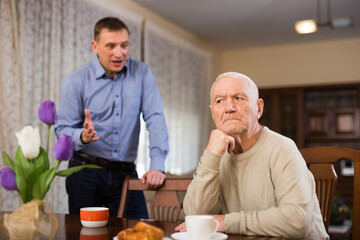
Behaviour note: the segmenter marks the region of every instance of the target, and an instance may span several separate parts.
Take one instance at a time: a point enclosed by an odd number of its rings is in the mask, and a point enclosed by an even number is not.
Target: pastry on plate
[[[164,231],[147,223],[139,222],[133,227],[135,228],[128,228],[126,229],[121,231],[117,234],[118,240],[160,240],[162,239],[164,235]]]

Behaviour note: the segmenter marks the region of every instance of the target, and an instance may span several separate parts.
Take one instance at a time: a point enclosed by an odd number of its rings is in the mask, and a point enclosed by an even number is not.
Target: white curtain
[[[128,25],[130,32],[130,57],[140,60],[141,48],[141,28],[142,18],[118,7],[104,8],[95,2],[80,0],[0,0],[0,85],[1,89],[0,100],[0,150],[4,151],[13,157],[17,147],[15,132],[21,130],[25,125],[39,126],[41,133],[43,147],[45,147],[46,137],[46,129],[45,124],[41,123],[37,115],[38,108],[43,99],[49,99],[55,102],[58,108],[60,85],[63,79],[77,68],[90,62],[95,56],[92,51],[90,43],[93,37],[93,27],[96,21],[105,16],[115,16],[120,18]],[[64,185],[64,178],[56,177],[46,198],[50,203],[55,212],[67,212],[67,196]],[[16,210],[21,202],[16,192],[10,192],[0,187],[0,210]],[[49,157],[53,160],[52,148],[56,142],[56,138],[52,131]],[[68,163],[63,163],[61,168],[66,168]],[[4,165],[1,158],[0,164],[2,169]]]
[[[17,147],[15,133],[27,125],[39,126],[42,136],[42,146],[45,147],[46,135],[46,126],[38,120],[37,112],[42,99],[50,99],[58,105],[60,90],[60,85],[64,78],[76,69],[92,60],[95,56],[92,51],[90,42],[93,37],[93,27],[96,21],[105,16],[117,16],[128,25],[130,32],[130,58],[145,60],[154,72],[163,100],[166,119],[169,132],[170,151],[166,163],[166,170],[175,174],[185,174],[194,170],[208,139],[208,98],[211,57],[209,53],[192,45],[150,22],[142,29],[143,18],[122,8],[118,5],[106,1],[82,0],[0,0],[0,107],[0,149],[13,157]],[[57,213],[67,213],[67,195],[65,191],[64,178],[56,177],[46,198]],[[149,158],[146,131],[143,123],[137,163],[140,177],[149,167]],[[11,211],[17,209],[21,203],[18,193],[7,191],[0,186],[0,211]],[[52,148],[57,140],[52,130],[49,158],[53,159]],[[142,46],[142,33],[144,29],[144,43]],[[67,164],[62,163],[62,169],[66,168]],[[0,168],[4,167],[1,157]]]
[[[176,175],[186,174],[195,170],[203,150],[206,145],[208,137],[209,101],[209,88],[208,84],[210,76],[211,62],[211,55],[203,49],[198,48],[181,38],[174,35],[150,21],[146,21],[144,32],[144,60],[151,68],[156,78],[162,97],[167,125],[169,132],[169,143],[170,149],[166,164],[166,171]],[[139,159],[146,159],[146,161],[138,163],[139,174],[147,169],[149,165],[149,158],[147,153]],[[147,140],[146,134],[142,131],[140,145],[141,153],[146,152]]]

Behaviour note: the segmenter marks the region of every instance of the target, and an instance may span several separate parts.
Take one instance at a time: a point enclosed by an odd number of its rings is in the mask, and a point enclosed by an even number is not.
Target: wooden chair
[[[337,176],[333,164],[343,159],[351,160],[354,164],[353,210],[352,229],[352,240],[360,239],[360,151],[350,149],[335,147],[311,147],[300,149],[302,155],[308,165],[309,169],[313,174],[316,182],[316,190],[324,223],[327,231],[329,226],[331,206],[337,182]]]
[[[150,189],[146,189],[146,186],[139,179],[135,178],[130,178],[130,176],[126,176],[124,180],[118,213],[117,217],[125,218],[127,203],[130,191],[140,190],[141,191],[155,191],[155,195],[151,202],[150,207],[150,218],[156,220],[162,221],[177,222],[181,209],[181,205],[178,196],[177,192],[182,191],[186,191],[188,186],[191,182],[193,178],[169,178],[165,179],[164,184],[159,188],[154,190]]]

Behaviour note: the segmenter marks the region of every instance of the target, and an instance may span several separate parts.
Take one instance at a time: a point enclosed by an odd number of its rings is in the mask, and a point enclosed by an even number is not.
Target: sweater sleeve
[[[184,200],[184,210],[186,215],[201,214],[218,214],[221,210],[220,199],[219,176],[219,168],[221,156],[212,153],[205,150],[200,160],[197,170],[194,175],[193,179],[187,190]]]
[[[273,152],[269,163],[271,180],[275,191],[276,205],[268,208],[260,210],[255,209],[250,211],[243,211],[230,213],[225,216],[225,225],[227,233],[233,233],[249,235],[281,236],[286,238],[297,239],[307,239],[306,237],[310,232],[313,219],[313,209],[316,199],[313,194],[315,186],[312,176],[307,169],[306,165],[301,155],[297,150],[296,146],[292,147],[287,146],[287,150],[282,149],[278,151]]]

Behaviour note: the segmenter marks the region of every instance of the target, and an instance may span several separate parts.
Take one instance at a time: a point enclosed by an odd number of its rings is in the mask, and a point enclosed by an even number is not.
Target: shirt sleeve
[[[275,190],[276,205],[266,209],[259,210],[255,209],[250,211],[244,211],[229,213],[225,215],[225,227],[227,233],[232,233],[248,235],[280,236],[293,239],[304,239],[312,229],[314,209],[315,200],[313,194],[315,186],[314,182],[306,167],[305,163],[297,149],[290,151],[280,151],[276,153],[270,162],[271,180]]]
[[[165,172],[165,160],[169,150],[168,141],[168,133],[163,110],[163,106],[161,96],[158,88],[153,74],[148,66],[144,64],[143,75],[144,79],[143,84],[143,89],[141,109],[146,126],[149,133],[149,145],[151,162],[150,165],[150,170],[160,170]]]
[[[200,160],[197,170],[194,175],[193,179],[187,190],[184,200],[184,211],[186,215],[205,214],[219,214],[221,211],[220,197],[219,174],[219,168],[221,156],[212,153],[205,150]]]
[[[71,75],[64,80],[61,86],[60,99],[59,109],[58,114],[58,120],[55,125],[55,133],[58,138],[63,134],[65,134],[72,137],[74,150],[76,151],[82,149],[85,145],[81,142],[80,137],[83,127],[84,115],[81,97],[83,94],[81,86],[76,75]]]

